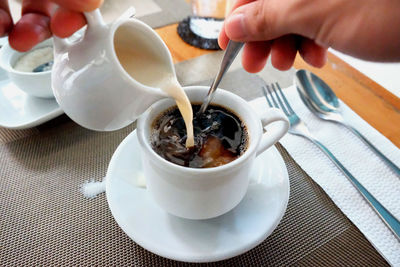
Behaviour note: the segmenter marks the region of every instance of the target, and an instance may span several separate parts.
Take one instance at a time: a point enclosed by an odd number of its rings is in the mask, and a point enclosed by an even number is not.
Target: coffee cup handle
[[[288,120],[284,113],[280,109],[274,108],[270,108],[265,111],[260,117],[263,128],[267,127],[267,131],[263,135],[258,146],[256,155],[260,154],[273,145],[277,142],[286,134],[288,130],[290,125]]]

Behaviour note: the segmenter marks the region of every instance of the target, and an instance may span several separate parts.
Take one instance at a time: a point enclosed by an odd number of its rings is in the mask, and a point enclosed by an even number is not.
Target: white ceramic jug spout
[[[136,42],[141,42],[151,46],[168,70],[175,75],[172,59],[168,49],[159,36],[147,25],[137,19],[119,19],[110,25],[105,24],[98,9],[85,14],[88,24],[85,34],[80,39],[73,42],[64,39],[54,38],[55,55],[52,76],[52,83],[53,91],[57,101],[66,114],[73,120],[84,127],[95,130],[104,131],[116,130],[125,127],[137,119],[147,108],[160,99],[168,97],[165,93],[158,88],[154,88],[139,82],[130,75],[121,64],[115,50],[115,44],[120,41],[115,37],[117,31],[123,31],[123,41],[129,41],[132,45]]]

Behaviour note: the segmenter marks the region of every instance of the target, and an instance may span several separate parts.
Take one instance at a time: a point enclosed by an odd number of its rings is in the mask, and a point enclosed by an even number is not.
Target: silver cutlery
[[[356,129],[347,123],[345,121],[340,112],[340,108],[338,99],[331,88],[321,79],[314,74],[306,70],[297,70],[295,78],[295,84],[302,100],[312,113],[324,120],[336,122],[346,127],[358,137],[378,155],[399,177],[400,175],[400,168],[398,167],[383,154],[371,143]]]
[[[306,138],[316,145],[321,151],[325,153],[328,157],[342,172],[370,205],[371,205],[382,220],[400,241],[400,222],[360,183],[342,164],[323,144],[312,135],[304,122],[298,117],[289,104],[278,83],[269,85],[262,88],[265,96],[270,107],[280,108],[287,116],[290,122],[289,133]]]
[[[198,114],[202,114],[207,108],[213,97],[216,90],[224,75],[227,71],[236,57],[242,47],[243,47],[244,43],[232,41],[229,41],[228,45],[224,53],[220,68],[208,92],[206,97],[203,102],[198,113]]]

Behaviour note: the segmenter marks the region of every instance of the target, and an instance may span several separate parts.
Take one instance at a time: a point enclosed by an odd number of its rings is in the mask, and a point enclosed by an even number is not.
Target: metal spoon
[[[358,137],[378,155],[399,177],[400,175],[400,168],[398,167],[384,155],[371,143],[357,130],[346,122],[340,112],[339,102],[337,97],[332,90],[324,81],[314,74],[306,70],[297,70],[295,78],[295,84],[302,100],[307,107],[316,115],[321,119],[338,123],[346,127]]]
[[[236,57],[241,48],[243,47],[244,43],[237,42],[233,41],[229,41],[228,45],[225,51],[221,64],[219,71],[212,84],[205,99],[204,100],[198,114],[200,114],[204,113],[212,99],[216,90],[224,75],[227,71]]]

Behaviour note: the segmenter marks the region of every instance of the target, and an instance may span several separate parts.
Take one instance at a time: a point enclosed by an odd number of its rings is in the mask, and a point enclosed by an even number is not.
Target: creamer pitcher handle
[[[104,28],[106,25],[101,14],[99,9],[95,9],[94,11],[89,12],[85,12],[84,14],[86,18],[88,26],[87,31],[95,30],[99,28]],[[56,53],[60,53],[64,52],[69,49],[70,43],[67,38],[63,39],[58,37],[54,35],[53,38],[53,43],[55,50]]]
[[[54,35],[53,36],[53,46],[56,54],[61,53],[62,53],[67,50],[69,46],[69,42],[65,39],[60,38]]]
[[[84,12],[85,17],[87,21],[88,26],[88,30],[90,30],[90,28],[104,27],[106,24],[104,21],[99,9],[96,9],[90,12]]]

